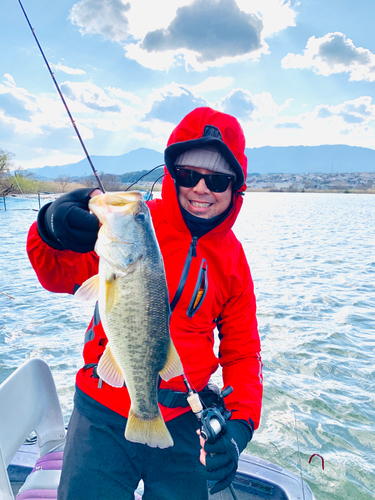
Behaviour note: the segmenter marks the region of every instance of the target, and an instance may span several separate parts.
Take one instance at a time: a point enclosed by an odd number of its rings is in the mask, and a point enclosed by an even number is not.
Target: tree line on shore
[[[94,174],[88,176],[74,177],[62,174],[53,180],[38,179],[32,172],[14,168],[13,155],[0,149],[0,196],[46,193],[47,194],[56,194],[71,191],[80,187],[99,187]],[[253,173],[248,176],[248,191],[312,192],[320,192],[324,191],[331,192],[360,192],[375,193],[374,178],[370,178],[366,184],[341,186],[337,182],[327,186],[326,178],[330,178],[335,174],[309,174],[304,175],[280,174],[270,174],[264,175]],[[132,189],[160,191],[163,174],[163,169],[158,169],[153,171],[143,170],[118,175],[99,172],[99,176],[106,191],[122,191],[132,187]],[[291,179],[291,182],[277,186],[273,184],[277,181],[286,181]],[[348,174],[336,174],[336,177],[341,178]],[[350,175],[359,176],[364,174],[355,173]],[[261,179],[263,186],[258,185]]]
[[[0,149],[0,196],[5,196],[19,194],[56,193],[63,193],[81,187],[97,187],[97,181],[94,175],[82,177],[73,177],[65,175],[61,175],[53,180],[43,180],[37,179],[33,173],[25,171],[21,169],[14,169],[13,154]],[[142,177],[142,184],[135,184],[133,189],[148,189],[158,180],[162,177],[160,170],[152,172],[144,171],[126,173],[121,175],[109,174],[102,172],[98,174],[107,191],[120,191],[129,187],[129,185],[136,182]],[[160,184],[154,186],[153,190],[160,190]]]

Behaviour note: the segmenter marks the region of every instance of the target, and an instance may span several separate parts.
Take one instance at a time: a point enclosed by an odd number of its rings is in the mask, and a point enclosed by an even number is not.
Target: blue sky
[[[235,115],[244,127],[248,147],[335,144],[344,144],[375,149],[375,38],[373,34],[375,7],[373,0],[289,0],[81,0],[23,0],[23,5],[63,93],[90,155],[120,155],[142,146],[163,151],[170,132],[185,114],[200,105],[207,105]],[[13,153],[16,167],[27,168],[60,165],[80,161],[84,154],[17,0],[2,0],[0,11],[0,149]]]

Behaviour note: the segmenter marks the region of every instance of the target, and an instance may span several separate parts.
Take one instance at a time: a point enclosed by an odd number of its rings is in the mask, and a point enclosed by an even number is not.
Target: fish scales
[[[165,364],[168,352],[168,321],[167,321],[169,305],[166,300],[167,296],[155,279],[159,273],[152,272],[149,264],[142,261],[135,271],[123,278],[117,278],[116,283],[119,295],[124,299],[107,315],[99,307],[104,329],[112,346],[111,349],[120,367],[122,367],[126,385],[129,391],[132,402],[133,411],[144,419],[158,414],[157,399],[157,376]],[[125,343],[125,349],[122,348],[121,342]],[[161,315],[162,305],[165,309]]]
[[[130,395],[131,405],[125,432],[125,439],[155,447],[164,448],[173,445],[173,441],[162,418],[157,400],[157,383],[159,375],[165,380],[182,374],[183,370],[181,362],[170,337],[169,328],[170,308],[163,261],[152,224],[150,213],[139,192],[109,193],[94,197],[89,204],[90,210],[97,215],[102,225],[99,232],[95,250],[99,256],[99,275],[85,282],[76,294],[81,298],[90,298],[98,289],[99,311],[103,327],[108,339],[108,344],[98,364],[98,375],[107,383],[116,387],[120,387],[125,383]]]

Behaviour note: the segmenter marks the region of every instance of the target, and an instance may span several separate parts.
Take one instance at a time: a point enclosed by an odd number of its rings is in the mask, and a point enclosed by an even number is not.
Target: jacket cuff
[[[37,226],[38,232],[44,242],[51,247],[56,250],[66,250],[51,234],[46,225],[45,220],[47,209],[51,206],[52,202],[51,202],[44,205],[39,211],[37,218]]]
[[[252,433],[250,427],[246,421],[242,420],[229,420],[226,425],[227,427],[227,431],[231,438],[233,438],[237,444],[240,453],[246,448],[252,437]]]

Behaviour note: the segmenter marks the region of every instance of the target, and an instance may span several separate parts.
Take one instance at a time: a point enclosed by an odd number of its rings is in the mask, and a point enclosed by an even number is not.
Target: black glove
[[[243,420],[229,420],[226,424],[225,433],[221,434],[214,444],[206,442],[203,449],[206,451],[206,471],[205,476],[208,481],[218,481],[210,491],[210,495],[216,493],[228,487],[232,482],[235,476],[237,470],[240,453],[245,449],[252,437],[253,431],[249,424]]]
[[[86,253],[94,250],[94,248],[99,228],[99,219],[88,211],[88,203],[90,199],[90,195],[96,188],[83,188],[64,194],[52,203],[44,205],[39,212],[37,221],[38,231],[42,239],[51,247],[58,250],[63,250],[67,249],[82,253]]]

